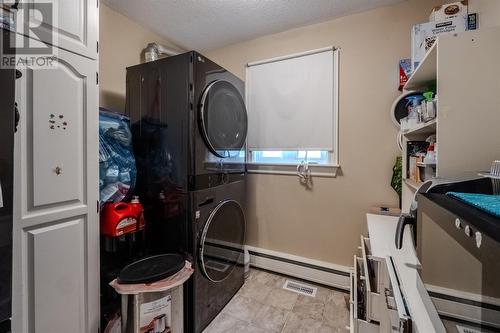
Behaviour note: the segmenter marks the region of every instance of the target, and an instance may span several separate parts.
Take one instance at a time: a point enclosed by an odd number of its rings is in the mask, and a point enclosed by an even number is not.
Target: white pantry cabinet
[[[54,19],[50,22],[44,22],[40,27],[50,32],[54,31],[54,40],[50,43],[58,47],[92,59],[97,59],[98,51],[98,0],[27,0],[24,2],[33,8],[38,3],[44,4],[50,1],[53,3],[54,9],[53,13]],[[30,11],[30,26],[39,26],[41,22],[37,11]],[[39,37],[34,34],[30,34],[30,37],[42,40],[48,42],[43,35]]]
[[[15,182],[13,301],[13,331],[21,333],[35,332],[40,333],[97,333],[99,328],[99,227],[97,207],[98,191],[98,104],[97,61],[60,49],[57,54],[56,67],[49,69],[23,69],[21,78],[16,81],[16,98],[21,116],[15,139]]]

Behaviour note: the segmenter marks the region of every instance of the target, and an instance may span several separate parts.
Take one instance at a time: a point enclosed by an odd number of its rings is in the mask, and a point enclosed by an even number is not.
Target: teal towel
[[[500,195],[493,195],[470,193],[448,192],[447,195],[458,199],[466,203],[486,212],[490,214],[500,218]]]

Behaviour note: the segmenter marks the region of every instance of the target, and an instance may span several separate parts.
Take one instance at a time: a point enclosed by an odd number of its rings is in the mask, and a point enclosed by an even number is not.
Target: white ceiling
[[[194,49],[204,51],[210,50],[238,42],[300,26],[311,24],[383,6],[395,4],[406,0],[102,0],[110,7],[182,47],[186,49]]]

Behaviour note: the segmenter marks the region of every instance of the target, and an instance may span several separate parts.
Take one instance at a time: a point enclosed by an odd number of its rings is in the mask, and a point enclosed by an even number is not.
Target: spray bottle
[[[422,117],[420,105],[421,101],[425,98],[421,95],[414,95],[406,97],[407,102],[406,107],[408,111],[408,127],[410,128],[414,127],[419,123],[421,122]]]
[[[436,142],[436,137],[437,136],[433,135],[426,139],[427,142],[429,142],[429,146],[428,146],[426,155],[424,158],[424,164],[428,164],[431,165],[436,164],[436,159],[437,161],[435,148]]]

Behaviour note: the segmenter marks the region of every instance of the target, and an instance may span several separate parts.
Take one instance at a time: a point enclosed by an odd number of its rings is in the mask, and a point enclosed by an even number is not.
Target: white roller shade
[[[333,48],[329,48],[286,57],[267,60],[248,64],[246,76],[247,94],[246,98],[249,122],[248,141],[249,150],[324,150],[333,151],[334,147],[335,127],[335,102],[336,95],[334,91],[336,83],[335,76],[335,69],[336,52]]]

